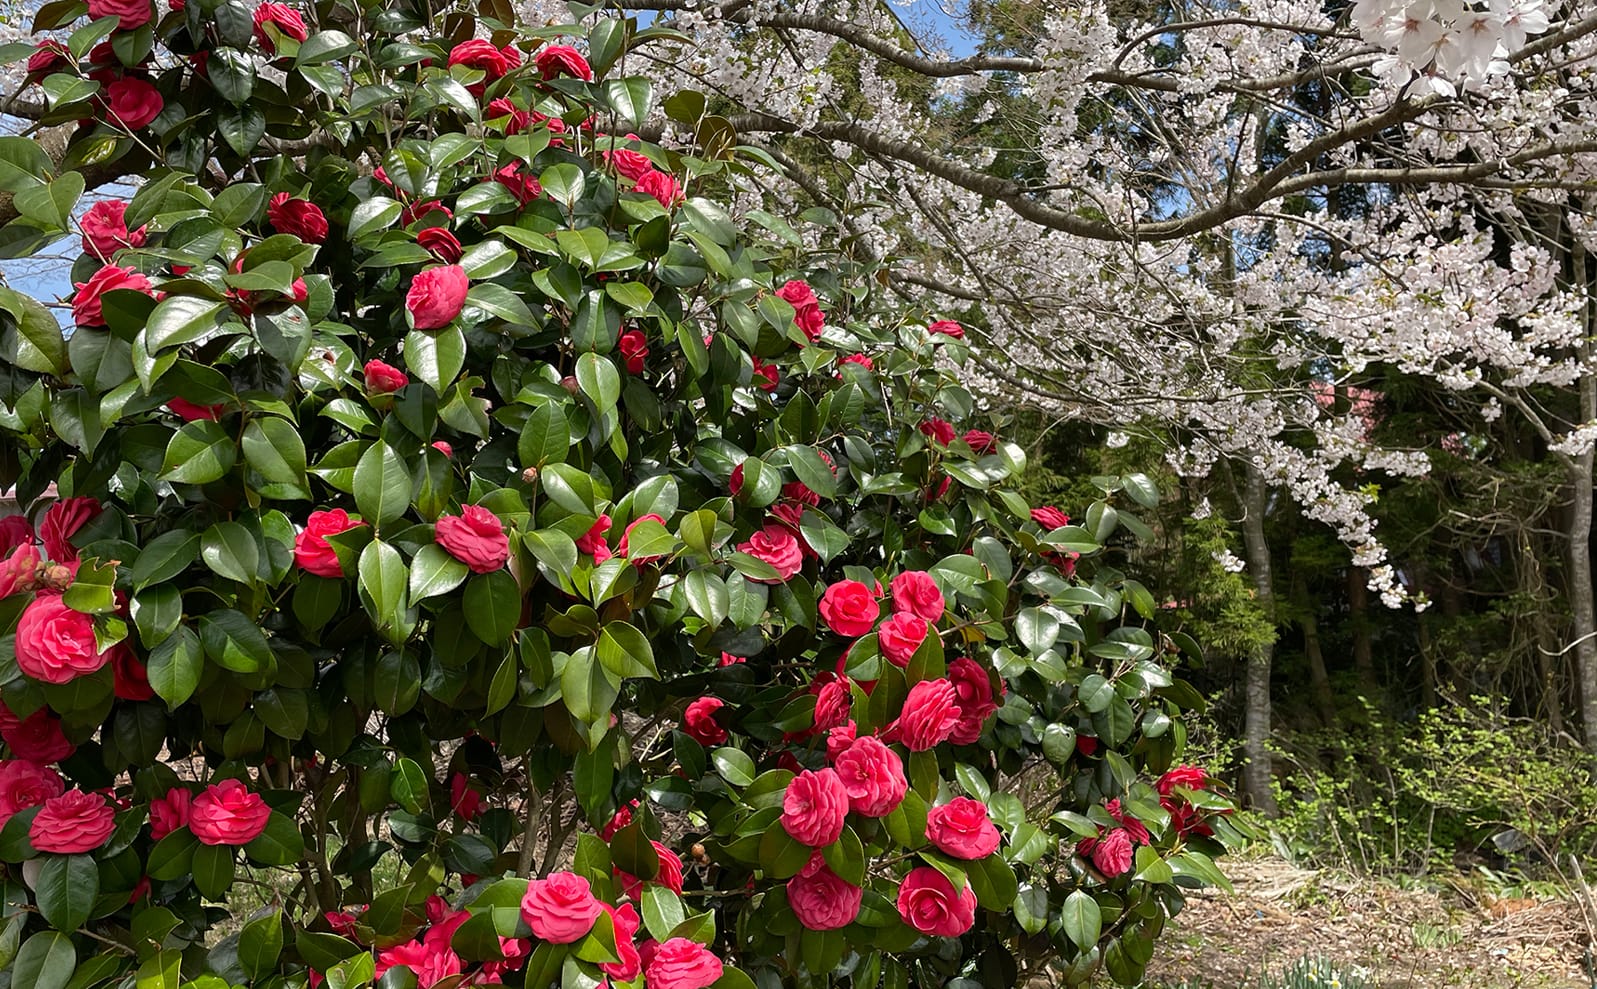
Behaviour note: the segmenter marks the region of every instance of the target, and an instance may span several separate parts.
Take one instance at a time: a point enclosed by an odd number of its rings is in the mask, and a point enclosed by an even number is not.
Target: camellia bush
[[[635,139],[657,102],[648,82],[623,71],[628,52],[680,39],[621,18],[523,31],[506,8],[176,0],[55,0],[38,17],[61,37],[18,49],[43,125],[76,127],[59,162],[26,137],[0,139],[0,180],[17,212],[0,241],[16,257],[71,234],[81,238],[66,332],[44,302],[0,288],[0,479],[29,514],[0,520],[0,979],[19,989],[544,986],[1008,985],[1035,979],[1137,981],[1186,889],[1223,881],[1212,857],[1241,836],[1206,773],[1183,762],[1182,712],[1200,701],[1169,667],[1193,643],[1157,632],[1153,597],[1121,570],[1156,493],[1145,477],[1098,478],[1099,504],[1031,507],[1009,489],[1026,462],[961,383],[963,328],[891,294],[892,268],[847,260],[832,216],[783,217],[725,206],[770,166],[688,92],[660,102],[698,141],[673,151]],[[81,203],[88,181],[124,159],[142,162],[130,199]]]

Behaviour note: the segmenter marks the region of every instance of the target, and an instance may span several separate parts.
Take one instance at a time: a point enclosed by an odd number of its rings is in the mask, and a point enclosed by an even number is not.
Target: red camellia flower
[[[481,795],[470,787],[470,781],[464,773],[456,772],[450,778],[450,808],[465,821],[472,821],[481,813]]]
[[[1152,838],[1146,827],[1137,819],[1129,815],[1123,810],[1119,799],[1115,798],[1106,802],[1105,807],[1106,812],[1125,830],[1134,843],[1141,844],[1152,844]]]
[[[74,283],[75,289],[71,304],[75,323],[80,326],[93,327],[102,327],[106,325],[102,312],[101,298],[104,293],[116,289],[128,289],[152,294],[152,287],[147,278],[132,267],[121,267],[106,265],[101,268],[84,283]]]
[[[21,759],[42,764],[60,761],[70,757],[76,747],[66,739],[61,726],[61,720],[46,707],[41,707],[25,719],[19,719],[7,708],[0,704],[0,737],[15,756]]]
[[[897,667],[906,668],[914,654],[926,638],[929,626],[925,619],[913,614],[901,612],[893,615],[881,625],[878,631],[878,643],[881,654]]]
[[[115,829],[115,812],[103,796],[74,789],[45,801],[29,828],[29,840],[37,851],[59,854],[82,854],[100,847]]]
[[[799,571],[803,564],[803,553],[797,538],[787,526],[767,522],[761,529],[752,534],[749,540],[737,546],[738,551],[748,554],[772,566],[777,572],[778,578],[749,578],[755,582],[770,584],[784,583]]]
[[[972,429],[967,431],[961,439],[978,455],[992,454],[997,448],[997,439],[993,434],[985,431]]]
[[[431,253],[433,257],[441,263],[447,265],[457,264],[462,257],[463,251],[460,242],[447,228],[434,226],[422,229],[417,235],[418,244]]]
[[[600,837],[607,842],[611,841],[617,832],[631,823],[632,819],[632,811],[639,806],[639,801],[635,799],[628,804],[619,808],[610,820],[599,832]]]
[[[845,927],[857,918],[862,904],[863,890],[836,875],[823,861],[813,870],[807,869],[790,879],[787,885],[787,897],[790,906],[802,925],[810,930],[825,931]]]
[[[948,739],[958,722],[960,715],[955,688],[948,679],[920,681],[910,688],[899,718],[895,724],[896,738],[912,751],[927,751]]]
[[[813,289],[806,282],[799,280],[790,280],[777,290],[777,295],[795,307],[795,321],[808,340],[812,342],[819,338],[824,330],[825,318]]]
[[[519,108],[510,100],[502,97],[491,101],[484,109],[484,119],[492,120],[506,117],[510,117],[505,126],[505,136],[513,136],[527,130],[533,123],[533,114]]]
[[[523,171],[523,163],[518,160],[505,165],[493,173],[492,178],[506,188],[523,207],[537,199],[542,193],[541,185],[535,177]]]
[[[447,939],[432,938],[419,941],[411,941],[377,952],[374,976],[380,979],[388,969],[398,966],[405,966],[413,974],[419,987],[430,987],[463,971],[463,961],[450,947]]]
[[[1171,769],[1162,775],[1156,782],[1156,789],[1162,797],[1169,797],[1177,787],[1195,791],[1205,791],[1208,787],[1208,775],[1203,768],[1193,765],[1181,765]]]
[[[850,804],[849,795],[836,771],[829,767],[817,771],[805,770],[797,774],[787,787],[783,801],[782,826],[794,840],[812,847],[824,847],[838,840],[843,830]]]
[[[941,320],[931,323],[928,327],[928,331],[933,334],[944,335],[956,339],[963,339],[965,335],[963,327],[957,322],[950,320]]]
[[[453,47],[448,58],[447,66],[463,65],[469,68],[481,70],[485,73],[485,79],[466,87],[478,99],[483,95],[487,84],[500,78],[512,67],[504,52],[485,39],[471,39]]]
[[[901,883],[897,906],[902,918],[912,927],[926,935],[953,937],[962,935],[973,926],[977,903],[975,895],[968,885],[956,894],[950,880],[936,869],[929,866],[921,866],[912,870]]]
[[[119,18],[117,29],[121,31],[133,31],[149,22],[154,14],[153,4],[148,0],[89,0],[88,9],[90,18],[95,20],[105,17],[115,16]]]
[[[635,182],[656,169],[653,163],[646,155],[634,150],[619,148],[604,152],[605,161],[613,166],[618,174]]]
[[[1097,839],[1085,838],[1078,845],[1078,852],[1090,856],[1095,866],[1106,878],[1114,878],[1130,870],[1134,857],[1134,848],[1131,836],[1125,828],[1114,828]]]
[[[682,188],[673,175],[659,171],[651,171],[637,180],[634,187],[634,191],[652,196],[664,206],[669,208],[681,202],[685,198]]]
[[[1050,531],[1069,524],[1070,516],[1054,506],[1043,506],[1032,510],[1030,514],[1033,521],[1046,530]]]
[[[296,564],[313,575],[336,579],[345,576],[340,562],[332,547],[326,541],[327,536],[338,534],[365,524],[351,519],[344,509],[312,512],[307,520],[305,528],[295,537],[294,556]]]
[[[683,888],[683,864],[680,856],[667,846],[651,839],[651,844],[656,854],[660,866],[655,877],[648,881],[680,894]],[[620,869],[615,869],[614,873],[623,892],[629,899],[640,901],[645,881],[639,879],[635,876]]]
[[[835,759],[835,769],[848,796],[851,810],[865,817],[884,818],[900,805],[909,788],[901,760],[889,747],[872,735],[855,739],[844,752]]]
[[[587,532],[575,541],[579,551],[592,556],[596,564],[601,563],[613,555],[605,537],[612,524],[612,519],[606,514],[601,514]]]
[[[308,243],[319,244],[324,243],[329,231],[329,227],[325,215],[317,205],[307,200],[292,197],[286,192],[279,192],[272,197],[267,208],[267,219],[278,232],[293,235]]]
[[[778,385],[780,378],[779,368],[775,365],[763,361],[756,355],[753,359],[753,382],[754,386],[765,392],[774,391]]]
[[[442,440],[438,440],[430,444],[432,448],[440,452],[447,458],[453,458],[453,447],[446,441]]]
[[[84,252],[106,262],[122,247],[142,247],[147,241],[147,227],[142,226],[135,231],[129,231],[126,224],[125,215],[128,204],[120,200],[103,200],[94,204],[78,222],[82,233],[82,245]]]
[[[266,25],[272,25],[278,33],[297,42],[303,42],[308,39],[309,31],[300,14],[292,8],[284,4],[275,2],[266,2],[256,8],[253,19],[255,38],[267,54],[275,54],[276,50],[274,37],[266,29]]]
[[[187,422],[200,421],[217,421],[225,410],[226,406],[221,404],[215,405],[201,405],[180,397],[174,397],[166,403],[166,407],[177,416]]]
[[[464,563],[475,573],[487,573],[502,569],[509,557],[509,541],[502,522],[493,512],[479,505],[468,505],[463,507],[461,516],[443,516],[437,521],[434,539],[452,556]]]
[[[120,699],[134,701],[150,700],[155,694],[148,680],[147,668],[137,657],[129,644],[125,641],[112,647],[109,652],[109,662],[113,672],[113,695]]]
[[[852,580],[843,580],[830,585],[824,593],[819,605],[820,614],[830,629],[839,634],[852,637],[864,636],[871,630],[880,614],[880,606],[875,595],[862,583]]]
[[[956,797],[948,803],[931,809],[927,819],[927,839],[939,850],[955,858],[969,860],[985,858],[997,849],[1001,841],[1001,835],[990,819],[986,805],[967,797]]]
[[[640,374],[644,371],[646,359],[649,353],[646,336],[643,332],[635,329],[621,334],[618,343],[618,349],[624,359],[626,369],[632,374]]]
[[[639,517],[627,525],[619,542],[616,549],[618,554],[636,564],[641,565],[661,558],[665,554],[639,555],[634,555],[629,544],[629,538],[634,529],[645,521],[654,521],[665,527],[666,519],[656,513],[650,513]]]
[[[702,945],[686,938],[674,937],[657,946],[645,969],[645,984],[651,989],[706,989],[721,978],[724,972],[724,964]]]
[[[80,496],[57,501],[50,507],[40,527],[41,539],[50,558],[57,563],[69,563],[78,560],[78,550],[69,540],[103,511],[103,507],[94,497]]]
[[[718,666],[723,667],[744,663],[747,661],[747,657],[738,656],[724,651],[721,654]]]
[[[0,827],[19,811],[40,805],[52,798],[62,795],[65,788],[60,775],[53,770],[39,764],[23,759],[0,761]]]
[[[62,42],[54,40],[45,40],[37,43],[35,52],[29,56],[26,65],[27,74],[31,77],[41,77],[61,70],[71,65],[73,61],[71,50]]]
[[[684,715],[684,732],[705,746],[723,744],[728,738],[728,732],[715,719],[714,714],[724,706],[724,701],[718,698],[706,696],[692,701],[688,706]]]
[[[110,83],[105,90],[107,107],[111,116],[128,130],[137,130],[150,124],[162,112],[164,101],[157,89],[150,83],[138,77],[125,76]]]
[[[588,880],[571,872],[558,872],[545,879],[532,879],[521,902],[521,915],[537,938],[553,944],[571,944],[587,935],[602,912],[601,903],[593,896]]]
[[[574,48],[562,45],[544,48],[535,55],[534,61],[544,80],[549,80],[561,75],[571,76],[586,81],[592,81],[593,77],[592,69],[583,55]]]
[[[409,382],[408,376],[402,371],[380,360],[372,359],[363,366],[364,383],[368,393],[376,395],[395,392],[405,387]]]
[[[921,432],[941,445],[945,446],[952,442],[955,434],[953,426],[945,420],[933,417],[924,421],[918,426]]]
[[[243,846],[261,835],[269,822],[270,810],[260,795],[250,791],[241,780],[225,779],[208,787],[191,803],[189,828],[202,844],[217,846]]]
[[[14,548],[7,557],[0,561],[0,599],[14,594],[31,592],[37,588],[39,572],[46,564],[37,546],[29,543]]]
[[[469,287],[469,280],[463,268],[457,265],[442,265],[423,270],[414,277],[406,298],[406,306],[412,317],[414,327],[419,330],[438,329],[448,325],[460,312],[464,305]]]
[[[634,906],[629,903],[616,908],[604,904],[604,910],[611,918],[615,936],[618,961],[613,963],[599,963],[599,968],[612,979],[622,982],[634,982],[642,973],[642,958],[633,940],[642,923]]]
[[[419,221],[425,221],[426,226],[434,226],[446,223],[453,218],[454,213],[437,200],[429,199],[407,204],[401,212],[401,225],[407,227]]]
[[[859,366],[868,371],[874,370],[874,364],[872,360],[869,356],[862,354],[850,354],[843,357],[838,361],[839,366],[851,364]]]
[[[945,599],[935,580],[925,571],[905,571],[896,576],[891,582],[890,589],[895,613],[913,614],[933,624],[940,620],[945,610]]]
[[[194,797],[190,790],[180,787],[173,787],[163,796],[152,800],[149,806],[149,816],[152,839],[158,841],[175,831],[189,824]]]
[[[959,713],[959,719],[949,737],[950,742],[963,745],[973,744],[979,740],[987,719],[1000,707],[994,700],[990,681],[986,672],[979,664],[967,657],[959,657],[948,664],[948,680],[954,685]]]
[[[17,627],[15,653],[18,667],[32,679],[51,684],[63,684],[79,677],[96,672],[106,664],[110,656],[97,650],[91,616],[70,608],[59,595],[43,595],[31,602],[24,611]]]
[[[26,516],[19,515],[0,517],[0,554],[9,554],[18,547],[32,544],[35,540],[35,533]]]

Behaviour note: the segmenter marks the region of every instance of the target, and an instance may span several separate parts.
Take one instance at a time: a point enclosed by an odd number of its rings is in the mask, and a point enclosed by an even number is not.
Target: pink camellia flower
[[[632,982],[642,974],[642,957],[633,941],[642,923],[632,903],[627,903],[618,908],[604,905],[604,910],[610,916],[615,934],[618,961],[613,963],[599,963],[599,968],[610,978],[620,982]]]
[[[45,801],[29,827],[29,840],[37,851],[58,854],[81,854],[100,848],[115,829],[115,811],[102,795],[74,789]]]
[[[715,713],[724,706],[724,701],[718,698],[706,696],[695,700],[688,705],[684,715],[684,732],[703,745],[718,745],[724,743],[729,737],[728,732],[715,719]]]
[[[104,508],[97,499],[87,496],[79,496],[58,501],[50,507],[40,527],[41,540],[52,561],[64,564],[78,560],[78,550],[70,541],[86,524],[100,515]]]
[[[619,808],[608,823],[599,830],[599,835],[604,841],[608,842],[612,840],[616,832],[627,826],[631,823],[634,809],[638,807],[640,802],[635,799],[629,803]]]
[[[464,962],[449,946],[447,940],[434,939],[408,942],[378,951],[374,975],[379,978],[388,970],[397,966],[407,967],[416,978],[416,985],[427,989],[462,972]]]
[[[374,359],[367,362],[363,368],[363,378],[368,393],[376,395],[396,392],[409,384],[409,378],[404,372],[380,360]]]
[[[1054,506],[1043,506],[1032,510],[1030,514],[1033,521],[1046,530],[1051,531],[1069,524],[1070,516]]]
[[[838,876],[824,862],[812,871],[807,870],[793,877],[787,884],[787,897],[794,914],[806,929],[821,931],[843,928],[857,919],[862,904],[863,890]]]
[[[279,192],[270,199],[267,209],[268,220],[278,232],[295,236],[308,243],[319,244],[324,243],[329,231],[329,226],[324,213],[317,205],[307,200],[292,197],[286,192]]]
[[[666,519],[655,513],[650,513],[635,519],[626,526],[621,539],[616,548],[618,554],[636,564],[644,564],[661,558],[665,554],[659,554],[636,556],[632,553],[629,543],[629,538],[634,529],[645,521],[653,521],[665,527]]]
[[[946,446],[953,441],[955,435],[953,425],[940,418],[933,417],[922,422],[919,426],[919,431],[942,446]]]
[[[878,628],[878,641],[879,651],[887,660],[900,668],[905,668],[928,634],[929,626],[926,620],[914,614],[899,612],[888,619]]]
[[[446,227],[426,227],[417,233],[418,245],[429,251],[436,260],[445,265],[457,264],[463,255],[462,246],[458,240]]]
[[[828,761],[835,765],[840,756],[849,749],[858,738],[856,722],[850,720],[828,730],[826,734],[826,749]],[[849,785],[846,778],[845,786]]]
[[[652,196],[665,207],[671,207],[681,202],[685,198],[682,188],[673,175],[659,171],[651,171],[637,180],[634,187],[636,192]]]
[[[536,200],[542,193],[541,185],[535,177],[523,171],[523,164],[518,160],[505,165],[493,173],[492,178],[510,192],[520,205],[524,206]]]
[[[875,594],[863,584],[854,580],[843,580],[830,585],[825,591],[819,604],[819,612],[831,630],[844,636],[857,637],[867,634],[874,626],[881,610]]]
[[[929,866],[921,866],[912,870],[901,883],[897,906],[902,918],[912,927],[926,935],[952,937],[963,935],[973,926],[977,903],[975,895],[968,885],[957,894],[949,879],[936,869]]]
[[[345,576],[340,562],[334,550],[326,540],[327,536],[338,534],[366,524],[352,519],[344,509],[311,512],[305,527],[296,537],[294,548],[294,558],[297,565],[313,575],[336,579]]]
[[[146,277],[134,268],[106,265],[101,268],[84,283],[74,283],[75,291],[71,303],[74,321],[78,326],[95,327],[107,326],[102,311],[102,297],[106,292],[117,289],[128,289],[153,294],[153,287]]]
[[[651,989],[706,989],[721,978],[724,972],[724,964],[702,945],[685,938],[675,937],[657,946],[647,962],[645,972],[645,984]]]
[[[738,664],[746,663],[748,657],[738,656],[722,651],[718,665],[721,667],[725,667]]]
[[[44,563],[37,547],[29,542],[14,548],[0,563],[0,599],[16,593],[26,593],[35,589],[39,569]]]
[[[562,75],[569,76],[586,81],[592,81],[593,77],[592,69],[583,55],[574,48],[567,46],[560,45],[543,48],[534,58],[534,62],[544,80],[549,80]]]
[[[255,36],[262,49],[269,54],[276,54],[275,41],[271,33],[266,30],[267,25],[273,26],[280,35],[290,38],[297,42],[304,42],[309,37],[309,31],[300,14],[292,8],[284,4],[275,2],[266,2],[256,8],[253,18]]]
[[[140,78],[132,76],[125,76],[110,82],[105,91],[105,99],[110,116],[129,130],[137,130],[149,125],[161,112],[164,107],[164,100],[155,86]]]
[[[24,759],[0,760],[0,828],[17,812],[43,804],[48,800],[62,795],[65,789],[63,780],[55,771],[39,764]]]
[[[890,588],[894,612],[912,614],[934,624],[940,620],[945,610],[945,599],[935,580],[925,571],[905,571],[893,578]]]
[[[259,794],[251,792],[243,782],[237,779],[225,779],[206,788],[191,804],[189,827],[202,844],[214,846],[242,846],[252,841],[263,833],[269,821],[271,811]]]
[[[598,900],[593,896],[588,880],[571,872],[558,872],[545,879],[531,879],[521,903],[521,915],[537,938],[553,944],[568,944],[576,942],[588,934],[603,910]]]
[[[941,320],[931,323],[928,327],[928,333],[947,336],[954,339],[963,339],[965,335],[963,327],[957,322],[950,320]]]
[[[412,317],[414,327],[419,330],[438,329],[448,325],[460,312],[464,305],[469,287],[469,279],[463,268],[458,265],[442,265],[424,269],[414,277],[406,298],[406,306]]]
[[[19,719],[7,708],[0,704],[0,738],[17,758],[41,764],[61,761],[71,756],[76,748],[65,736],[61,726],[61,719],[46,707],[41,707],[25,719]]]
[[[948,679],[954,686],[959,718],[948,740],[961,745],[973,744],[979,740],[987,720],[999,707],[993,697],[991,683],[987,673],[979,664],[967,657],[958,657],[948,665]]]
[[[189,823],[194,799],[191,791],[181,787],[173,787],[162,797],[152,800],[149,806],[149,817],[152,839],[158,841],[180,828],[187,827]]]
[[[446,441],[442,440],[438,440],[433,442],[430,446],[441,453],[447,458],[453,458],[453,447]]]
[[[765,362],[756,355],[752,360],[753,372],[753,385],[763,391],[768,392],[774,391],[780,382],[780,370],[775,364]]]
[[[848,796],[851,810],[865,817],[879,818],[886,816],[899,806],[908,791],[908,784],[900,757],[874,736],[858,737],[835,761],[835,769]]]
[[[767,522],[762,528],[751,535],[750,539],[737,546],[738,551],[745,553],[770,565],[777,571],[777,578],[749,578],[755,582],[770,584],[784,583],[800,571],[803,565],[803,555],[798,540],[791,530],[784,526]]]
[[[9,554],[18,547],[33,544],[36,537],[32,526],[25,515],[14,515],[0,518],[0,555]]]
[[[997,849],[1001,841],[1001,835],[990,819],[986,805],[967,797],[956,797],[948,803],[929,809],[927,821],[927,838],[939,850],[955,858],[969,860],[985,858]]]
[[[1129,870],[1134,859],[1134,848],[1131,836],[1125,828],[1114,828],[1097,839],[1085,838],[1078,845],[1078,852],[1090,856],[1095,867],[1107,878],[1115,878]]]
[[[135,30],[149,22],[154,14],[154,8],[150,0],[89,0],[88,9],[90,18],[95,20],[105,17],[115,16],[119,18],[117,29],[125,32]]]
[[[620,335],[617,347],[623,358],[628,372],[635,375],[643,373],[649,352],[646,335],[640,330],[630,330]]]
[[[795,307],[795,321],[808,340],[812,342],[819,338],[824,330],[825,318],[813,289],[806,282],[799,280],[790,280],[777,290],[776,295]]]
[[[894,736],[912,751],[927,751],[948,739],[958,722],[960,714],[955,687],[948,679],[922,681],[911,687],[898,720],[894,723]]]
[[[15,650],[17,664],[21,671],[32,679],[51,684],[63,684],[98,671],[109,661],[109,654],[98,650],[91,617],[69,607],[61,596],[52,594],[39,596],[24,609],[17,627]]]
[[[125,215],[128,204],[121,200],[102,200],[94,204],[79,221],[82,237],[83,252],[107,262],[117,251],[125,247],[134,248],[143,246],[147,239],[147,227],[143,226],[134,231],[129,231],[125,221]]]
[[[509,541],[502,522],[493,512],[479,505],[468,505],[463,507],[461,516],[442,516],[435,526],[435,540],[452,556],[464,563],[475,573],[487,573],[502,569],[509,557]]]
[[[961,439],[978,455],[992,454],[997,448],[997,439],[993,434],[985,431],[972,429],[967,431]]]
[[[816,679],[811,688],[816,697],[812,734],[826,732],[847,722],[851,709],[851,697],[849,683],[846,678],[822,672]]]
[[[227,407],[223,404],[213,405],[201,405],[180,397],[175,396],[166,403],[167,409],[186,422],[201,421],[214,421],[218,420]]]
[[[683,864],[681,858],[675,851],[659,842],[650,840],[659,863],[659,869],[654,879],[646,881],[665,887],[678,894],[683,891]],[[641,901],[644,881],[623,870],[615,869],[614,873],[624,894],[633,901]]]
[[[1125,830],[1135,844],[1152,844],[1152,838],[1148,830],[1139,820],[1125,812],[1118,797],[1105,802],[1105,811]]]
[[[60,71],[73,64],[72,51],[63,43],[54,39],[37,42],[35,51],[27,58],[26,69],[30,80]]]
[[[586,533],[575,541],[578,551],[592,556],[596,564],[601,563],[610,558],[613,554],[605,537],[612,524],[611,517],[602,513]]]
[[[824,847],[838,840],[843,830],[850,803],[847,791],[835,770],[826,768],[817,771],[805,770],[797,774],[787,787],[783,802],[782,826],[794,840],[812,847]]]

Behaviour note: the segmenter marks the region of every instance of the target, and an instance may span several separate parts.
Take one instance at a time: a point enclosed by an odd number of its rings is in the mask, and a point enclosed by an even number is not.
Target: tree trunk
[[[1352,658],[1361,686],[1367,691],[1374,691],[1378,685],[1373,663],[1373,653],[1369,627],[1368,608],[1367,569],[1351,565],[1347,571],[1349,610],[1349,625],[1352,637]]]
[[[1273,657],[1273,635],[1271,640],[1261,643],[1247,659],[1245,697],[1244,763],[1242,774],[1243,792],[1251,805],[1269,817],[1279,812],[1271,788],[1272,775],[1271,756],[1268,746],[1272,735],[1271,672]],[[1250,462],[1246,470],[1242,532],[1247,563],[1255,584],[1259,606],[1273,624],[1275,619],[1271,556],[1264,529],[1266,486],[1261,472]]]
[[[1575,663],[1579,685],[1583,735],[1588,750],[1597,752],[1597,611],[1594,607],[1591,555],[1591,533],[1593,518],[1593,451],[1588,451],[1573,461],[1570,473],[1572,501],[1568,534],[1569,548],[1569,589],[1573,619]],[[1597,379],[1588,376],[1580,382],[1582,415],[1588,422],[1597,412]]]
[[[1293,592],[1303,636],[1311,689],[1317,712],[1324,727],[1334,728],[1337,720],[1335,705],[1318,630],[1316,606],[1307,589],[1306,583],[1300,572],[1293,578]]]

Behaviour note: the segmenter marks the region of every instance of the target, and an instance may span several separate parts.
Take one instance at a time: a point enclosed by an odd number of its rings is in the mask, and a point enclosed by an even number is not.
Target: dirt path
[[[1580,967],[1587,938],[1574,903],[1551,900],[1497,900],[1453,890],[1419,890],[1298,868],[1276,858],[1245,862],[1227,861],[1226,871],[1236,887],[1235,895],[1212,890],[1190,900],[1187,909],[1178,915],[1148,974],[1150,986],[1212,983],[1215,989],[1252,989],[1262,971],[1274,973],[1302,956],[1319,956],[1360,969],[1368,980],[1382,989],[1453,987],[1476,989],[1594,989]]]

